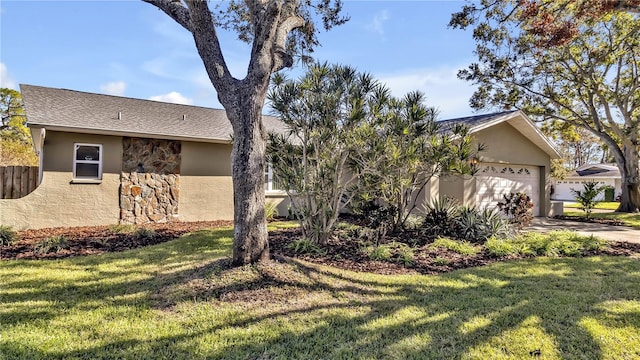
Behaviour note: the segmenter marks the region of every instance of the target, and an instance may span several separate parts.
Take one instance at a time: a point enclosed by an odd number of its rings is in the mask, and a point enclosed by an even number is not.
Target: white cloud
[[[365,29],[372,32],[376,33],[380,35],[384,35],[385,33],[384,26],[385,22],[389,19],[388,10],[382,10],[375,14],[373,18],[369,23],[365,25]]]
[[[456,67],[427,68],[414,70],[407,70],[402,72],[389,74],[378,74],[376,77],[390,88],[394,96],[400,97],[411,91],[419,90],[426,94],[427,100],[427,105],[437,107],[440,111],[439,119],[444,119],[460,117],[471,115],[473,111],[469,105],[469,100],[476,88],[470,83],[457,78],[457,71],[465,66]]]
[[[165,102],[174,103],[178,104],[191,105],[193,104],[193,100],[184,96],[179,93],[174,91],[166,94],[155,96],[153,96],[149,97],[149,101],[150,100]]]
[[[5,64],[0,62],[0,87],[4,88],[8,88],[12,89],[17,90],[17,83],[9,73]]]
[[[120,96],[124,96],[124,95],[127,85],[124,81],[119,81],[115,82],[110,82],[106,84],[101,85],[99,90],[103,93],[110,95]]]

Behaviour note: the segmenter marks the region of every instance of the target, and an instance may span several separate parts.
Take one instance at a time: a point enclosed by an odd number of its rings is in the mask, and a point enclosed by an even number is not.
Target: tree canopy
[[[5,166],[23,165],[30,166],[36,166],[38,163],[38,158],[33,148],[30,132],[26,125],[26,118],[21,95],[18,91],[6,88],[0,88],[0,113],[2,122],[0,125],[0,165]]]
[[[640,59],[637,55],[640,51],[640,22],[637,16],[622,11],[582,20],[577,33],[568,43],[551,46],[541,43],[541,36],[527,28],[529,23],[511,15],[521,10],[519,3],[508,1],[481,1],[485,8],[466,17],[454,14],[450,25],[462,28],[473,25],[478,61],[459,73],[460,78],[477,84],[478,88],[470,101],[471,106],[477,109],[490,107],[522,109],[536,120],[556,120],[586,129],[596,136],[607,146],[621,171],[623,185],[620,211],[638,211],[640,204],[640,175],[638,171],[640,127]],[[579,11],[574,7],[567,7],[563,11]]]

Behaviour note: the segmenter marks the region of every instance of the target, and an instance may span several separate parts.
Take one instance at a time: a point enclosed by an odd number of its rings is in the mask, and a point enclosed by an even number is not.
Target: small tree
[[[352,158],[351,169],[362,176],[358,186],[359,196],[365,201],[378,201],[392,209],[393,217],[392,229],[400,230],[412,211],[418,204],[417,200],[431,179],[442,174],[471,174],[476,169],[470,159],[474,158],[483,147],[474,148],[472,138],[467,127],[460,125],[455,126],[448,131],[443,131],[436,122],[437,110],[424,105],[425,97],[421,92],[411,92],[401,99],[389,99],[387,107],[377,110],[375,117],[371,117],[369,122],[359,130],[357,151]]]
[[[505,199],[497,204],[498,208],[506,215],[510,223],[514,224],[518,227],[521,228],[529,226],[534,217],[533,212],[534,204],[531,199],[527,194],[519,192],[520,193],[511,193],[508,195],[504,194],[502,199]]]
[[[571,192],[575,195],[576,199],[580,205],[580,209],[586,213],[586,217],[590,218],[591,213],[596,204],[595,199],[607,188],[604,186],[600,186],[598,182],[594,181],[589,181],[584,184],[582,192],[581,190],[571,189]]]
[[[21,94],[16,90],[5,88],[0,88],[0,113],[1,117],[0,130],[0,166],[23,165],[30,166],[34,166],[38,164],[38,157],[34,150],[29,130],[26,126],[26,118]]]
[[[330,236],[340,211],[349,203],[354,194],[349,190],[357,179],[357,173],[347,173],[345,165],[352,153],[357,129],[378,105],[386,100],[387,91],[368,74],[360,74],[350,66],[311,65],[305,76],[296,81],[291,81],[275,75],[272,89],[268,95],[273,110],[291,130],[288,136],[271,134],[269,138],[267,153],[273,172],[289,195],[294,214],[300,222],[304,237],[315,243],[324,244]]]

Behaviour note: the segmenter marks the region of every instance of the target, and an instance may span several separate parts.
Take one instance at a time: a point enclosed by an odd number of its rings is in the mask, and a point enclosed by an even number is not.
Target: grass
[[[640,229],[640,213],[628,213],[610,212],[608,213],[591,213],[591,218],[614,219],[622,221],[626,224],[625,225]],[[570,216],[585,216],[585,213],[582,211],[565,211],[564,214]]]
[[[596,209],[607,210],[616,210],[618,207],[620,203],[618,202],[607,202],[601,201],[603,202],[597,202],[594,208]],[[573,208],[577,209],[581,208],[579,203],[570,202],[568,203],[564,203],[564,207],[567,208]]]
[[[628,359],[640,357],[640,260],[621,257],[558,258],[548,257],[501,263],[435,276],[412,275],[390,276],[359,273],[297,261],[228,268],[233,232],[229,229],[199,231],[168,243],[125,252],[50,261],[0,261],[0,359],[205,359],[329,359],[340,358],[367,359],[585,359]]]

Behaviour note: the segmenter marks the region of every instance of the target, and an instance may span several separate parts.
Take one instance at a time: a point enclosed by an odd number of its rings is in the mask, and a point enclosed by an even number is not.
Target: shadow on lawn
[[[197,255],[172,264],[175,248],[148,249],[162,254],[145,252],[132,260],[131,270],[98,272],[83,260],[67,263],[75,271],[83,265],[93,270],[81,287],[75,282],[48,283],[44,280],[8,283],[12,289],[39,289],[32,291],[5,293],[0,301],[6,304],[36,301],[57,301],[60,309],[103,303],[126,308],[138,306],[160,307],[168,317],[176,304],[197,299],[193,306],[220,305],[217,301],[236,302],[244,307],[237,316],[221,324],[205,323],[194,329],[184,326],[178,334],[151,340],[113,340],[104,345],[78,351],[52,353],[30,348],[0,339],[1,351],[10,358],[200,358],[305,358],[435,358],[458,359],[477,347],[488,346],[501,349],[495,354],[514,357],[602,358],[604,354],[597,341],[580,323],[586,317],[592,317],[609,327],[618,328],[626,326],[640,328],[640,312],[613,314],[601,305],[608,301],[638,301],[637,285],[640,281],[640,262],[634,259],[614,257],[534,260],[502,263],[435,276],[366,276],[292,260],[245,268],[251,275],[220,283],[217,278],[230,271],[228,258],[205,260]],[[6,326],[23,324],[30,321],[54,320],[59,314],[44,307],[33,306],[0,313],[0,323]],[[515,353],[503,337],[514,331],[526,331],[525,354]],[[166,261],[167,269],[140,274],[141,269],[158,261]],[[219,346],[198,349],[198,344],[219,340]],[[199,264],[180,271],[180,264],[191,261]],[[536,328],[552,340],[536,339]],[[134,300],[126,296],[141,292],[146,295]],[[640,350],[629,349],[629,356],[640,356]],[[314,300],[316,294],[322,294],[322,301]],[[122,279],[109,285],[108,279]],[[273,332],[260,336],[266,328]],[[221,249],[228,249],[228,244],[220,244]],[[299,323],[300,327],[286,326]]]

